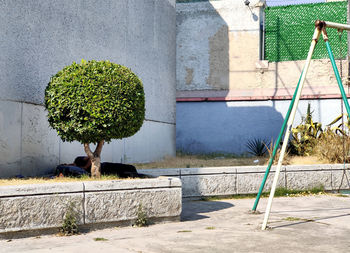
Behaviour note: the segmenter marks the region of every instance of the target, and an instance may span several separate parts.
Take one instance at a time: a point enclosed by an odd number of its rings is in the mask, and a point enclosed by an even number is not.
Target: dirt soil
[[[132,164],[138,169],[165,168],[192,168],[209,167],[232,166],[240,166],[263,165],[267,165],[268,161],[268,157],[233,157],[221,155],[216,156],[208,155],[209,156],[201,155],[178,155],[175,157],[167,157],[163,160],[151,163],[146,163]],[[314,164],[325,164],[328,162],[320,161],[317,157],[313,156],[302,157],[298,156],[288,156],[286,160],[288,165],[294,165],[301,164],[305,165]]]

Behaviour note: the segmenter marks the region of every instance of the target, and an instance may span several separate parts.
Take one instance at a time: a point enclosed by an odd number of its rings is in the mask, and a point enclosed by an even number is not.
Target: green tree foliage
[[[80,64],[74,63],[65,67],[55,75],[51,79],[45,90],[45,106],[48,112],[48,120],[51,127],[55,129],[64,142],[78,141],[84,144],[85,150],[91,159],[94,167],[93,157],[99,157],[104,141],[108,142],[112,139],[120,139],[134,135],[142,126],[145,114],[145,102],[143,86],[141,80],[127,67],[107,61],[86,61],[82,60]],[[99,144],[93,154],[88,145],[90,143]]]

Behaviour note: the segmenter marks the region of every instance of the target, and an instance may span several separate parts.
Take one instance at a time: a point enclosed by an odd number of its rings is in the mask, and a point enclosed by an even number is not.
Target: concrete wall
[[[176,71],[177,93],[177,126],[176,131],[177,149],[193,153],[226,152],[240,154],[247,151],[246,142],[253,138],[277,139],[284,118],[288,109],[290,101],[306,61],[268,62],[262,60],[261,35],[260,27],[263,17],[262,9],[257,5],[257,1],[250,1],[250,10],[243,1],[229,0],[218,1],[191,1],[177,4],[177,67]],[[340,114],[340,102],[335,99],[341,96],[329,59],[312,60],[302,94],[302,99],[311,99],[314,120],[327,124]],[[299,124],[302,115],[305,115],[308,101],[302,100],[294,123]],[[346,84],[348,61],[343,60],[343,83]],[[347,86],[345,92],[350,92]],[[338,67],[341,62],[337,61]]]
[[[155,176],[168,176],[180,178],[182,183],[182,196],[186,198],[191,198],[211,196],[220,196],[242,194],[257,194],[266,170],[266,166],[237,166],[235,167],[189,168],[165,169],[148,169],[140,170],[140,172]],[[327,164],[319,165],[292,165],[282,166],[281,172],[278,181],[278,187],[297,190],[308,190],[312,188],[322,186],[327,191],[336,191],[349,189],[350,183],[350,171],[348,166],[344,169],[343,165]],[[265,185],[264,191],[270,191],[273,180],[276,166],[272,166],[270,173]]]
[[[181,181],[176,178],[170,178],[163,177],[154,179],[124,180],[79,182],[69,183],[52,183],[27,185],[5,186],[0,186],[0,239],[3,233],[17,231],[21,231],[41,229],[58,228],[62,226],[64,218],[71,205],[73,204],[78,226],[94,225],[102,223],[121,222],[130,224],[137,218],[139,205],[141,204],[144,212],[149,219],[155,221],[178,220],[182,209]]]
[[[260,34],[260,26],[263,18],[262,9],[256,5],[258,1],[251,1],[249,9],[242,1],[228,0],[192,2],[177,4],[177,68],[176,72],[178,99],[185,98],[219,98],[227,100],[236,100],[265,98],[288,97],[292,95],[304,65],[304,61],[270,62],[262,61]],[[328,59],[312,60],[307,78],[303,95],[321,96],[339,94],[331,65]],[[344,66],[343,71],[345,77],[347,74],[347,62],[343,61]]]
[[[71,163],[75,156],[84,154],[82,146],[77,143],[62,143],[54,131],[49,129],[43,105],[44,90],[51,76],[74,61],[80,62],[81,59],[109,60],[127,66],[140,77],[143,82],[146,96],[146,120],[142,128],[135,136],[106,145],[102,153],[102,160],[118,162],[152,161],[175,153],[175,42],[176,38],[175,25],[176,20],[175,0],[134,0],[106,1],[80,0],[72,1],[22,0],[16,1],[6,0],[0,2],[0,15],[2,19],[0,26],[0,155],[0,177],[18,175],[32,175],[44,173],[48,169],[53,168],[59,163]]]

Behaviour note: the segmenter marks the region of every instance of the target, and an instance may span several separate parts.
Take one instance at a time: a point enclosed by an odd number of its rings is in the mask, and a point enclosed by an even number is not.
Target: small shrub
[[[259,138],[255,138],[251,140],[249,140],[246,144],[247,148],[249,149],[248,153],[253,155],[256,156],[264,156],[267,151],[266,147],[267,143],[266,140],[264,140]]]
[[[284,165],[289,165],[290,163],[289,149],[287,147],[287,149],[284,155],[282,163]],[[270,147],[266,146],[267,151],[269,154],[269,159],[271,159],[273,153],[274,147],[276,145],[272,140],[270,143]],[[276,165],[278,162],[280,155],[280,153],[281,149],[279,148],[276,153],[275,158],[273,162],[273,165]]]
[[[135,221],[135,226],[140,227],[148,226],[148,219],[147,215],[143,209],[142,204],[139,204],[137,212],[137,217]]]
[[[317,145],[315,149],[315,153],[318,158],[331,163],[342,163],[344,160],[343,141],[345,145],[345,162],[350,162],[350,158],[348,154],[346,153],[349,151],[350,145],[350,140],[349,136],[341,136],[332,131],[330,128],[327,128],[317,142]]]
[[[77,220],[78,215],[75,209],[75,205],[72,201],[68,206],[63,222],[62,226],[60,230],[61,233],[66,236],[74,235],[79,233],[78,229]]]
[[[140,79],[127,67],[107,61],[97,61],[93,60],[89,61],[82,60],[80,64],[74,63],[65,67],[51,78],[45,90],[45,105],[50,126],[55,129],[63,141],[78,141],[84,145],[84,150],[91,160],[92,163],[91,172],[92,177],[100,177],[100,157],[103,146],[105,142],[109,142],[113,139],[120,139],[132,136],[140,129],[143,123],[145,115],[145,101],[143,85]],[[90,150],[90,143],[97,144],[95,151]]]

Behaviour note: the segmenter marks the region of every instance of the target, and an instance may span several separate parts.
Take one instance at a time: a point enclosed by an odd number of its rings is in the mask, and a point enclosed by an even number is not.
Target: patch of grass
[[[338,194],[335,196],[340,197],[346,198],[350,196],[346,194]]]
[[[181,231],[177,231],[177,233],[184,233],[193,232],[190,230],[179,230]]]
[[[287,218],[283,218],[283,220],[288,221],[298,221],[311,222],[315,222],[315,221],[314,219],[310,219],[295,217],[285,217]]]
[[[292,197],[295,196],[300,196],[316,194],[325,193],[324,187],[322,186],[316,186],[318,187],[314,187],[307,190],[299,190],[287,189],[282,187],[276,188],[275,194],[274,197],[284,197],[288,196]],[[239,194],[237,195],[217,196],[203,197],[199,200],[206,201],[211,201],[227,199],[241,199],[252,198],[256,198],[257,194]],[[270,193],[271,192],[263,192],[261,195],[262,198],[267,197],[269,197]]]
[[[30,184],[34,184],[55,183],[68,182],[85,181],[95,181],[114,180],[118,180],[122,179],[120,178],[116,175],[101,175],[101,178],[97,179],[98,178],[92,178],[87,175],[84,175],[80,177],[60,177],[50,178],[36,177],[20,178],[0,179],[0,186],[15,185]],[[123,178],[123,180],[128,180],[127,178]]]
[[[212,226],[210,226],[205,228],[208,230],[214,230],[216,228]]]
[[[96,237],[98,238],[94,238],[94,241],[108,241],[108,239],[101,237]]]
[[[283,218],[283,220],[290,221],[299,221],[303,219],[296,217],[285,217],[287,218]]]

